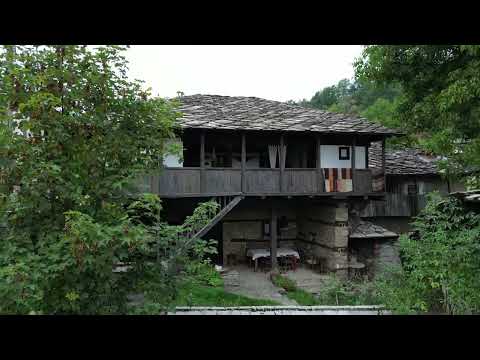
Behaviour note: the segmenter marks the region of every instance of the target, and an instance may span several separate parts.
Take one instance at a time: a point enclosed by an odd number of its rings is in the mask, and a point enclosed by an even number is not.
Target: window
[[[282,216],[277,219],[277,236],[280,236],[282,229],[287,229],[288,227],[288,221],[286,217],[287,216]],[[264,220],[263,223],[263,236],[266,237],[270,237],[271,233],[270,234],[271,229],[271,225],[270,221]]]
[[[409,196],[410,195],[416,195],[417,193],[417,185],[415,184],[408,184],[407,191]]]
[[[350,148],[348,147],[339,147],[339,160],[350,160]]]

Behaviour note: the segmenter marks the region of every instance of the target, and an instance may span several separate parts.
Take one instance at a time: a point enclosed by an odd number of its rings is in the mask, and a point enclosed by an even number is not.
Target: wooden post
[[[308,149],[307,144],[304,144],[302,147],[302,160],[301,167],[303,168],[307,168],[308,166]]]
[[[385,150],[386,140],[385,142],[385,137],[383,137],[382,142],[382,161],[383,179],[384,177],[383,186],[383,190],[385,193],[386,189],[386,163]]]
[[[355,189],[356,183],[355,169],[356,167],[356,136],[354,136],[352,144],[351,162],[352,178],[352,189],[354,193],[357,190]]]
[[[205,170],[205,133],[203,130],[200,135],[200,185],[201,193],[203,193],[206,191]]]
[[[319,135],[318,135],[316,139],[317,157],[316,162],[317,176],[317,180],[318,186],[317,188],[319,193],[324,192],[324,179],[323,172],[321,166],[321,139]]]
[[[284,138],[283,134],[281,135],[280,136],[280,152],[279,156],[280,164],[280,184],[279,189],[280,187],[280,192],[282,193],[284,189],[283,188],[284,168],[284,160],[285,162],[284,156],[286,157],[286,153],[285,151],[285,155],[283,151],[284,143]]]
[[[271,245],[270,257],[271,261],[271,270],[272,272],[276,272],[278,267],[277,262],[277,245],[278,241],[277,236],[277,215],[276,206],[275,202],[272,202],[271,217],[270,229]]]
[[[369,166],[369,153],[370,143],[368,143],[365,147],[365,166],[368,170]]]
[[[241,142],[241,189],[242,193],[246,193],[246,181],[245,177],[246,161],[246,137],[245,133],[242,133]]]

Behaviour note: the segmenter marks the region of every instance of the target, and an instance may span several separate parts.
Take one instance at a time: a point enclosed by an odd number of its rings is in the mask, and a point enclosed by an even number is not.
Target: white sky
[[[252,45],[164,45],[158,46],[136,45],[127,50],[127,58],[130,63],[130,77],[144,80],[147,86],[152,88],[152,94],[164,97],[175,97],[178,91],[183,91],[185,95],[202,94],[210,94],[236,96],[251,96],[280,101],[310,99],[318,90],[336,83],[342,78],[353,78],[353,60],[361,54],[362,49],[361,45]]]

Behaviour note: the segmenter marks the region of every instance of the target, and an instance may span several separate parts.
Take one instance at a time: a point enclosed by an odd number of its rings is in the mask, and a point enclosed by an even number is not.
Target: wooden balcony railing
[[[203,177],[201,168],[188,167],[184,168],[163,168],[158,176],[150,176],[146,183],[150,185],[150,191],[165,197],[176,197],[201,195],[232,195],[236,194],[255,195],[285,195],[318,194],[325,193],[323,181],[319,180],[319,173],[317,169],[299,168],[287,168],[283,172],[279,169],[258,168],[254,169],[245,169],[244,188],[242,192],[242,172],[240,168],[205,168]],[[373,178],[371,169],[356,169],[353,182],[353,193],[360,194],[367,194],[376,191],[383,191],[383,187],[374,189],[373,184]]]

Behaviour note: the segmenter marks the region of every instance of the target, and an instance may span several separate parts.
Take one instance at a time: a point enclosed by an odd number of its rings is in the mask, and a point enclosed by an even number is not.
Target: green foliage
[[[363,282],[357,282],[338,279],[336,276],[332,275],[323,280],[320,294],[314,295],[304,290],[298,288],[294,281],[284,276],[275,273],[272,277],[272,282],[277,286],[286,290],[286,296],[294,300],[300,305],[304,306],[325,305],[372,305],[379,304],[380,301],[376,294],[375,284],[367,281]]]
[[[376,293],[375,284],[369,281],[362,281],[342,280],[334,275],[330,275],[323,281],[321,290],[317,297],[318,304],[323,305],[338,305],[342,306],[349,305],[375,305],[380,304],[380,300],[378,298]]]
[[[347,79],[342,79],[337,84],[325,88],[315,94],[309,101],[303,100],[299,105],[321,109],[331,111],[329,112],[352,114],[364,117],[371,121],[376,122],[388,127],[402,129],[403,125],[397,114],[397,109],[400,103],[402,96],[402,92],[400,86],[394,83],[384,84],[378,84],[372,81],[360,80],[351,81]],[[413,139],[407,138],[399,140],[389,141],[389,146],[399,146],[411,143]]]
[[[216,205],[204,204],[181,226],[168,226],[160,220],[161,203],[156,195],[147,194],[131,197],[135,192],[133,184],[142,174],[159,169],[159,158],[176,147],[167,145],[174,138],[175,120],[178,115],[175,102],[151,97],[141,82],[128,80],[127,63],[123,55],[124,47],[105,46],[94,49],[84,46],[5,46],[0,51],[0,147],[2,194],[0,204],[0,223],[7,224],[0,245],[0,313],[74,313],[79,314],[124,313],[126,304],[126,295],[144,275],[156,274],[159,286],[165,294],[166,303],[174,298],[182,267],[191,258],[199,258],[212,251],[212,242],[190,238],[191,232],[205,224],[216,210]],[[112,272],[121,263],[128,267],[126,272]]]
[[[403,271],[396,269],[391,270],[380,285],[380,293],[387,306],[400,312],[416,311],[441,312],[452,314],[465,314],[480,313],[480,282],[478,275],[480,268],[480,216],[474,212],[466,210],[460,201],[454,198],[443,199],[436,195],[432,195],[426,207],[414,222],[415,236],[403,236],[400,240],[400,244],[403,267]]]
[[[218,271],[216,271],[214,266],[207,259],[202,261],[192,261],[187,264],[186,271],[187,276],[194,282],[196,282],[201,285],[204,285],[216,287],[223,286],[223,280],[220,275]]]
[[[449,161],[444,163],[450,176],[463,178],[480,169],[480,123],[479,119],[480,109],[480,46],[476,45],[413,45],[383,46],[367,46],[364,50],[362,57],[356,60],[355,65],[356,77],[361,81],[370,81],[380,84],[399,83],[403,90],[403,96],[397,108],[400,122],[405,124],[404,128],[413,136],[420,137],[420,144],[439,155],[448,156]]]
[[[288,292],[289,291],[295,291],[297,287],[294,281],[286,277],[279,274],[272,274],[271,279],[274,285],[278,287],[282,288]]]
[[[165,283],[158,275],[152,271],[147,272],[147,275],[142,278],[136,290],[142,292],[145,296],[145,301],[143,305],[131,307],[128,313],[135,314],[160,314],[166,311],[173,311],[176,306],[251,306],[274,305],[281,305],[273,300],[256,299],[225,292],[223,285],[223,280],[212,264],[207,261],[198,261],[190,261],[185,268],[184,276],[180,278],[174,296],[165,287]]]

